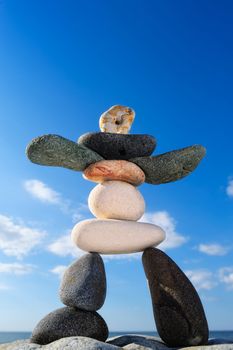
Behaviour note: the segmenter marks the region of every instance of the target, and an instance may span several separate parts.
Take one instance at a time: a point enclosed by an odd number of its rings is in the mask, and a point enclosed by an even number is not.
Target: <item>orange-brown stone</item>
[[[101,183],[105,181],[111,181],[111,180],[128,182],[133,185],[137,186],[141,184],[145,181],[145,175],[143,171],[135,164],[124,160],[103,160],[92,164],[85,169],[83,173],[84,178],[94,182]]]

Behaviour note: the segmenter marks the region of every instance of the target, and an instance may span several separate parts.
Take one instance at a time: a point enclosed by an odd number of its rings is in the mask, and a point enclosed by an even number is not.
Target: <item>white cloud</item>
[[[233,198],[233,179],[230,179],[228,182],[227,189],[226,187],[226,192],[228,196]]]
[[[45,235],[45,232],[38,229],[33,228],[26,225],[22,222],[17,222],[10,217],[0,214],[0,249],[5,255],[10,256],[14,256],[18,258],[21,258],[26,255],[36,246],[40,244],[42,240]]]
[[[34,267],[34,266],[29,264],[11,263],[0,263],[0,273],[12,274],[17,275],[23,275],[31,273]]]
[[[36,179],[30,179],[32,180],[28,180],[24,181],[24,187],[28,193],[29,193],[34,197],[38,199],[43,202],[57,205],[61,205],[61,195],[41,181],[40,181]]]
[[[188,270],[184,272],[191,281],[197,290],[201,290],[201,289],[205,290],[209,290],[215,287],[217,283],[216,282],[214,276],[212,272],[205,269],[202,269],[198,270]]]
[[[63,265],[57,265],[59,266],[55,266],[52,270],[51,268],[50,272],[56,275],[61,279],[62,278],[64,273],[67,268],[67,266]]]
[[[199,251],[208,255],[217,256],[222,256],[227,254],[229,249],[229,248],[226,247],[219,244],[199,244],[198,249]]]
[[[219,269],[219,277],[220,281],[224,283],[229,289],[233,289],[233,267],[224,267]]]
[[[82,256],[85,252],[76,247],[73,243],[72,243],[70,234],[65,234],[67,235],[62,236],[49,245],[47,248],[49,251],[55,254],[63,257],[68,256],[78,257]]]
[[[71,215],[73,222],[76,222],[84,218],[85,218],[88,207],[86,204],[80,203],[77,206],[73,207],[71,201],[67,199],[63,198],[61,194],[53,189],[43,182],[39,180],[35,179],[31,179],[30,180],[26,180],[23,184],[26,191],[35,198],[44,203],[50,204],[56,206],[66,214]]]
[[[11,289],[8,285],[1,283],[0,284],[0,291],[5,291]]]
[[[188,238],[182,235],[176,231],[176,222],[174,218],[166,211],[156,211],[158,212],[149,213],[145,213],[141,219],[140,221],[142,222],[146,222],[158,225],[159,226],[164,230],[166,234],[166,238],[164,242],[162,242],[159,246],[160,249],[167,249],[176,248],[182,245],[187,242]]]

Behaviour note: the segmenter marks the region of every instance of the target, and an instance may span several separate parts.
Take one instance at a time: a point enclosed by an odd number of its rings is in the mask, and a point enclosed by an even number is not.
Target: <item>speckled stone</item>
[[[72,241],[81,249],[88,252],[97,252],[101,254],[124,254],[138,252],[145,250],[147,247],[156,246],[165,239],[165,233],[159,226],[147,223],[123,220],[103,219],[87,219],[76,224],[71,233]]]
[[[146,177],[146,182],[152,184],[159,184],[166,183],[178,180],[190,174],[198,165],[206,153],[206,149],[200,145],[196,145],[169,152],[155,156],[129,159],[134,163],[138,165],[143,171]]]
[[[94,187],[90,193],[88,199],[88,204],[89,208],[93,215],[100,219],[108,219],[131,220],[136,221],[141,218],[145,211],[145,202],[143,197],[136,187],[126,182],[118,181],[107,181]]]
[[[34,163],[41,165],[62,167],[78,171],[82,171],[91,164],[103,159],[102,157],[93,151],[85,147],[58,135],[49,134],[38,137],[32,140],[27,147],[26,152],[28,158]]]
[[[52,342],[61,338],[75,336],[82,336],[96,339],[101,341],[105,341],[108,336],[108,328],[104,320],[98,313],[94,312],[86,311],[69,307],[65,307],[56,310],[52,312],[47,315],[39,322],[34,330],[33,330],[31,338],[31,343],[37,343],[41,345],[47,344]]]
[[[123,349],[116,346],[105,343],[91,338],[80,336],[81,337],[75,336],[77,337],[68,337],[57,340],[46,345],[42,345],[31,343],[28,339],[26,340],[16,341],[9,343],[4,344],[0,344],[0,350],[43,350],[99,350],[112,350]]]
[[[78,145],[83,145],[92,150],[96,152],[104,158],[110,160],[112,159],[127,160],[131,158],[138,157],[148,156],[152,154],[154,150],[156,145],[156,141],[154,137],[149,135],[135,134],[121,134],[101,132],[93,132],[82,135],[78,140]]]
[[[127,134],[129,131],[133,122],[135,115],[135,111],[131,108],[119,105],[115,105],[110,108],[105,112],[101,115],[99,122],[100,130],[103,132],[116,133]]]
[[[99,183],[106,181],[110,181],[114,180],[119,181],[123,181],[131,184],[135,186],[139,186],[140,184],[144,183],[145,179],[145,175],[143,171],[135,164],[131,162],[123,160],[103,160],[90,165],[86,168],[83,173],[83,177],[88,180]]]
[[[153,308],[157,331],[162,339],[167,345],[172,347],[185,346],[191,346],[207,344],[209,335],[208,326],[203,307],[199,297],[196,291],[190,281],[173,260],[168,257],[165,253],[155,248],[149,248],[144,251],[142,259],[144,268],[149,284]]]
[[[105,270],[104,266],[103,261],[100,255],[96,253],[90,253],[85,255],[68,267],[64,274],[61,284],[60,289],[60,298],[63,303],[68,306],[75,307],[85,310],[91,311],[95,311],[101,308],[104,303],[106,295],[106,281]]]

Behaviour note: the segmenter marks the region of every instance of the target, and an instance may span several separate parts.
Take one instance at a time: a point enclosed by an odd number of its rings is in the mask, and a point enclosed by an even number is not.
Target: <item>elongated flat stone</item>
[[[149,248],[144,251],[142,259],[144,268],[149,284],[153,308],[157,331],[164,342],[171,347],[190,346],[203,345],[208,343],[208,326],[204,311],[199,297],[196,291],[190,281],[173,260],[169,258],[166,254],[158,249],[153,248]]]
[[[86,168],[83,173],[83,177],[88,180],[99,183],[106,181],[116,180],[121,181],[127,182],[133,185],[138,186],[145,181],[145,175],[143,171],[135,164],[131,162],[123,160],[103,160],[90,165]]]
[[[155,246],[162,242],[165,237],[165,232],[158,226],[152,224],[146,223],[122,220],[116,220],[108,219],[104,220],[96,219],[90,219],[79,222],[73,229],[71,235],[74,243],[81,249],[88,252],[96,252],[102,254],[119,254],[139,252],[142,251],[148,247]]]
[[[86,311],[69,307],[63,307],[52,312],[47,315],[39,322],[35,328],[32,333],[31,339],[31,343],[35,343],[43,345],[50,343],[64,337],[81,336],[87,337],[95,339],[102,341],[106,340],[108,336],[108,328],[103,318],[96,312]]]
[[[89,208],[93,215],[100,219],[111,219],[128,220],[132,220],[136,221],[141,218],[145,211],[145,202],[143,197],[139,191],[132,185],[128,183],[120,181],[107,181],[94,187],[90,194],[88,198],[88,202]]]
[[[103,261],[100,255],[96,253],[90,253],[84,255],[78,260],[69,266],[65,272],[61,283],[60,290],[60,299],[65,305],[89,311],[95,311],[101,308],[104,303],[106,295],[106,281],[105,270],[104,266]]]
[[[92,150],[96,152],[106,159],[127,160],[131,158],[147,156],[151,155],[154,150],[156,145],[156,141],[154,137],[149,135],[135,134],[122,134],[102,132],[93,132],[82,135],[78,140],[78,144],[83,145]]]
[[[89,165],[103,159],[100,155],[82,145],[79,145],[76,143],[58,135],[48,134],[50,135],[46,135],[40,136],[32,140],[27,147],[26,152],[29,159],[34,163],[42,165],[62,167],[78,171],[82,171]]]
[[[153,184],[159,184],[171,182],[181,179],[186,176],[190,174],[198,165],[206,153],[206,149],[200,145],[194,145],[181,149],[173,151],[158,155],[159,156],[143,157],[139,158],[139,157],[130,159],[130,161],[138,165],[142,169],[145,174],[146,178],[145,182]]]

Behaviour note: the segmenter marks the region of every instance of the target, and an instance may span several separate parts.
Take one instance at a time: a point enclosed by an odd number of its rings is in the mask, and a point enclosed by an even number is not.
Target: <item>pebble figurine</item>
[[[163,252],[156,247],[165,239],[165,233],[162,228],[156,225],[138,221],[145,212],[145,201],[137,187],[145,182],[158,185],[178,180],[188,175],[194,170],[205,155],[205,147],[196,145],[158,155],[152,155],[157,143],[152,135],[128,134],[136,114],[131,108],[117,105],[112,107],[101,115],[99,122],[101,132],[92,132],[81,136],[77,143],[56,135],[50,134],[33,139],[26,149],[28,158],[34,163],[42,165],[62,167],[83,172],[84,179],[97,183],[88,197],[88,206],[95,218],[82,221],[76,224],[71,233],[73,243],[87,253],[68,267],[64,274],[59,291],[61,300],[65,306],[46,315],[38,324],[32,333],[31,342],[41,344],[47,344],[64,337],[75,336],[83,336],[105,341],[108,336],[108,328],[104,320],[97,312],[104,303],[106,295],[106,280],[104,264],[100,254],[126,254],[143,251],[142,260],[150,291],[156,327],[161,339],[170,347],[205,345],[208,340],[208,325],[199,296],[190,281],[177,265]]]

